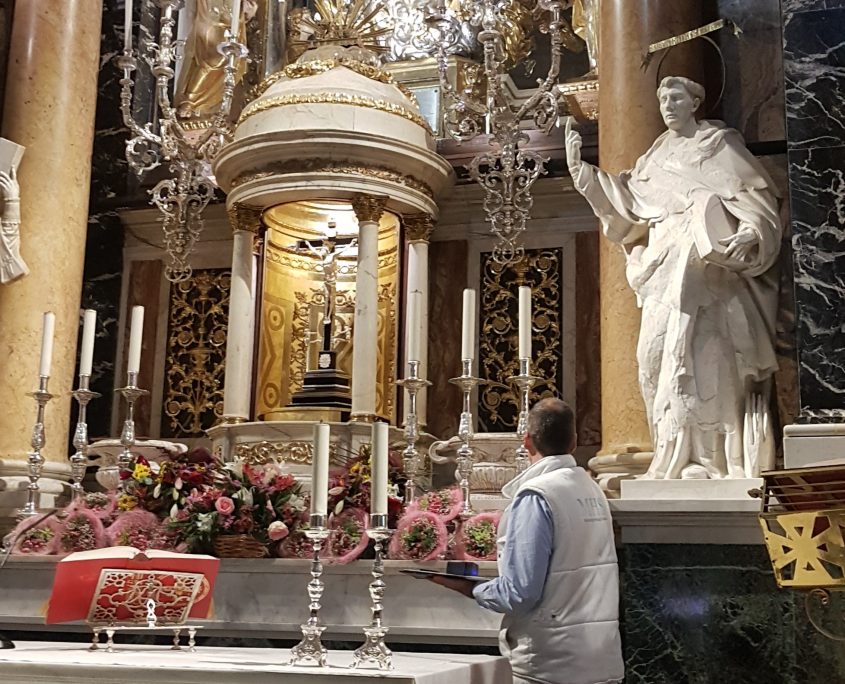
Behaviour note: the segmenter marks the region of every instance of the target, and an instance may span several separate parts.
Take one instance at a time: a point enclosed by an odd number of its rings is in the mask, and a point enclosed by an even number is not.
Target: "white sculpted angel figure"
[[[28,274],[29,270],[20,254],[20,189],[14,168],[8,173],[0,172],[0,189],[3,199],[3,212],[0,221],[0,283],[5,284]]]
[[[657,89],[661,113],[667,129],[630,171],[614,176],[580,160],[581,137],[566,124],[566,146],[569,167],[575,188],[589,201],[607,237],[624,247],[627,279],[643,312],[637,351],[640,384],[654,443],[654,456],[646,478],[693,478],[754,477],[774,464],[773,430],[769,410],[772,376],[777,368],[774,342],[778,289],[778,262],[782,233],[777,189],[758,161],[748,152],[740,135],[719,121],[696,121],[694,114],[704,100],[704,87],[684,77],[667,77]]]

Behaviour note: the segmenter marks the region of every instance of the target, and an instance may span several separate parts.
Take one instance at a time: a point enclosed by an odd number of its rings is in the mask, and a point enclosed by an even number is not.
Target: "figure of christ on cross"
[[[322,344],[321,351],[331,351],[333,339],[333,329],[338,271],[338,258],[355,247],[357,243],[357,238],[337,238],[336,222],[329,220],[323,240],[313,242],[302,240],[296,244],[297,251],[307,251],[316,256],[320,259],[325,300],[322,322]]]

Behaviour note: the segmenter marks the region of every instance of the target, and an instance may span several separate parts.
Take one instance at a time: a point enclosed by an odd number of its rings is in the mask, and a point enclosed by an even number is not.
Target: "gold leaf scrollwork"
[[[492,253],[482,253],[481,260],[480,376],[489,383],[482,386],[479,395],[478,410],[481,432],[510,432],[516,429],[519,409],[517,391],[504,379],[518,374],[518,314],[517,287],[524,285],[532,287],[532,374],[544,379],[532,389],[531,403],[546,396],[558,396],[562,378],[562,346],[561,327],[562,293],[561,274],[562,252],[560,248],[526,250],[523,260],[513,265],[503,265],[495,260]]]
[[[163,437],[189,437],[200,436],[221,418],[223,410],[223,387],[231,271],[222,269],[195,270],[191,278],[174,284],[171,289],[168,318],[168,351],[165,367],[165,393],[163,402],[162,433]]]
[[[265,465],[269,463],[289,463],[301,465],[311,465],[313,451],[311,442],[307,441],[273,442],[262,441],[255,443],[240,443],[235,446],[235,455],[237,459],[251,465]],[[329,458],[331,463],[335,465],[343,465],[346,459],[336,444],[332,442],[329,449]]]

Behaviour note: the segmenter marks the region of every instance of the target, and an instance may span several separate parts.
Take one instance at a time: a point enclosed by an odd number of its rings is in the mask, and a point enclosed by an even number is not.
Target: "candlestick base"
[[[384,543],[390,538],[392,531],[386,527],[386,515],[373,513],[370,517],[370,526],[367,531],[367,536],[375,541],[375,557],[371,574],[373,578],[369,588],[372,605],[372,615],[371,624],[363,629],[365,636],[365,641],[353,654],[353,661],[350,667],[354,669],[363,666],[373,664],[381,670],[388,670],[392,668],[392,653],[385,643],[384,639],[389,630],[382,624],[383,598],[385,591],[383,555]]]
[[[384,638],[388,632],[388,628],[381,626],[370,626],[363,629],[366,639],[365,643],[354,651],[353,658],[352,668],[373,664],[381,670],[388,670],[392,669],[392,651],[385,645]]]
[[[321,637],[326,628],[319,615],[324,587],[322,580],[323,567],[320,555],[324,543],[329,534],[329,530],[324,527],[325,515],[319,514],[311,514],[311,527],[305,531],[305,535],[312,541],[311,579],[308,585],[308,590],[310,615],[308,621],[301,625],[303,639],[291,649],[290,665],[313,663],[320,667],[326,666],[327,650],[321,641]]]

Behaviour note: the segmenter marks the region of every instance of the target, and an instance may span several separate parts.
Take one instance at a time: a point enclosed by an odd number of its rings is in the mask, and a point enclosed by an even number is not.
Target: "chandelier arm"
[[[516,120],[522,120],[531,110],[535,108],[542,99],[556,87],[559,74],[562,57],[561,8],[560,2],[554,1],[548,6],[553,16],[549,25],[551,49],[551,64],[546,77],[542,82],[538,82],[538,88],[519,110]]]
[[[132,78],[132,71],[136,69],[137,63],[131,51],[124,50],[118,61],[118,66],[123,69],[124,75],[119,82],[121,86],[120,101],[120,109],[124,126],[128,128],[135,137],[139,137],[155,145],[159,145],[161,141],[160,137],[155,134],[150,130],[149,125],[143,127],[136,122],[132,113],[132,107],[134,80]]]
[[[157,100],[164,119],[175,120],[175,116],[169,92],[169,85],[174,76],[175,49],[173,39],[173,31],[176,22],[173,14],[175,9],[179,7],[181,0],[160,0],[162,11],[160,19],[159,46],[153,71],[156,77]]]

